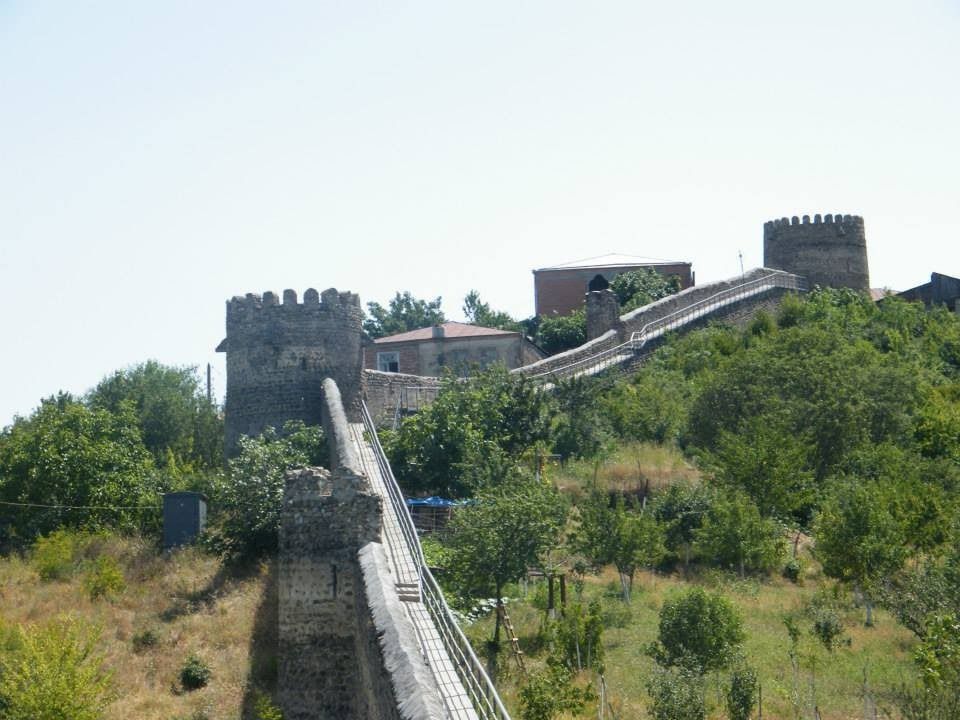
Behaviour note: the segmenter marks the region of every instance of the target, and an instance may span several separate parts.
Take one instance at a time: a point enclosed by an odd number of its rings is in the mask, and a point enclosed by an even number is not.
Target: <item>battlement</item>
[[[864,221],[861,216],[838,213],[821,215],[784,217],[764,223],[764,266],[783,270],[806,277],[810,286],[846,287],[862,290],[869,289],[869,279]]]
[[[812,221],[809,215],[787,217],[767,221],[764,225],[764,236],[768,237],[794,226],[827,225],[849,225],[863,228],[864,222],[861,216],[838,213],[836,214],[814,214]]]
[[[319,310],[334,312],[345,309],[362,310],[359,295],[346,291],[341,293],[332,287],[320,293],[311,287],[304,292],[302,304],[298,302],[296,291],[291,289],[283,290],[282,299],[273,291],[267,291],[260,295],[248,292],[245,296],[235,296],[227,301],[227,320],[237,316],[252,317],[265,311],[269,312],[274,308],[287,312]]]

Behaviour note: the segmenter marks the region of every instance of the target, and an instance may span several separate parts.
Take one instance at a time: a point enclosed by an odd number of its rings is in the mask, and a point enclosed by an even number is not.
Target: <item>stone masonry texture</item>
[[[764,265],[806,277],[811,289],[817,285],[828,287],[843,287],[861,290],[869,290],[869,277],[864,222],[861,216],[838,214],[817,215],[811,220],[810,216],[784,218],[764,223]]]
[[[227,302],[226,325],[227,370],[225,448],[228,455],[232,454],[241,435],[256,436],[268,425],[280,429],[287,420],[299,420],[311,425],[320,424],[321,383],[326,376],[334,378],[340,388],[348,415],[352,419],[359,418],[362,321],[363,315],[358,295],[330,288],[321,294],[311,289],[306,291],[301,304],[293,290],[283,291],[283,302],[272,292],[235,297]]]

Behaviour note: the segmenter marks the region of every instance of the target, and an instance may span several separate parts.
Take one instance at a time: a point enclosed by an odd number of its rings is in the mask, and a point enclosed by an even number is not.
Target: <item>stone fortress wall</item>
[[[764,266],[782,270],[807,277],[811,290],[814,286],[843,287],[864,291],[870,289],[864,221],[860,216],[836,214],[816,215],[811,220],[810,215],[786,217],[764,223]]]
[[[336,384],[328,378],[323,382],[321,412],[331,459],[331,469],[309,468],[292,471],[287,475],[281,516],[279,564],[279,619],[278,696],[286,720],[439,720],[445,714],[435,681],[420,652],[415,632],[398,596],[382,544],[382,499],[372,490],[353,447],[346,415]]]
[[[226,303],[226,336],[227,370],[225,447],[228,455],[232,454],[241,435],[256,436],[269,426],[280,429],[287,420],[299,420],[315,426],[321,422],[321,382],[326,376],[335,379],[340,389],[350,418],[359,418],[363,312],[358,295],[330,288],[321,293],[308,288],[299,304],[295,290],[284,290],[282,302],[273,292],[234,297]]]

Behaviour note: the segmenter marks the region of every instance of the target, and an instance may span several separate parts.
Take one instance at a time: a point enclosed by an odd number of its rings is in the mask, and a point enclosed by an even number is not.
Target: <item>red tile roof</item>
[[[508,331],[451,321],[442,323],[439,327],[443,329],[443,338],[464,338],[484,336],[511,335],[516,333]],[[434,339],[434,326],[432,326],[374,339],[376,344],[429,340]]]

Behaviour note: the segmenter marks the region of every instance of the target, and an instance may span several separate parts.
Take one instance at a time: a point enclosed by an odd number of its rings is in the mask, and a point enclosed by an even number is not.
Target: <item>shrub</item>
[[[126,585],[123,573],[116,560],[109,556],[100,556],[89,565],[84,578],[84,588],[92,601],[103,597],[112,598],[126,590]]]
[[[814,610],[812,632],[829,652],[833,651],[840,643],[844,634],[844,629],[842,621],[839,615],[834,609],[827,607],[821,607]]]
[[[131,640],[134,652],[138,653],[143,652],[158,645],[160,639],[159,635],[154,629],[148,628],[138,633],[134,634]]]
[[[60,529],[37,539],[33,546],[31,557],[32,564],[42,580],[65,579],[74,572],[82,534],[75,531]]]
[[[670,598],[665,602],[660,614],[658,640],[651,648],[651,655],[663,666],[678,666],[701,672],[707,672],[725,667],[736,655],[744,639],[741,618],[729,600],[720,595],[707,592],[697,587]]]
[[[261,692],[257,692],[255,698],[254,705],[254,709],[256,716],[256,720],[284,720],[282,711],[277,707],[266,693]]]
[[[651,698],[650,705],[651,714],[655,720],[704,720],[706,713],[703,678],[695,671],[683,668],[658,668],[646,685]]]
[[[36,629],[18,631],[18,648],[0,658],[0,715],[5,720],[100,720],[112,697],[109,674],[102,669],[102,657],[94,651],[100,632],[66,616]]]
[[[520,691],[521,720],[552,720],[565,711],[576,713],[582,710],[586,702],[593,700],[595,696],[590,688],[580,688],[573,684],[573,672],[560,663],[549,660],[547,666],[543,669],[532,674],[528,681]]]
[[[781,574],[795,584],[800,584],[802,579],[802,564],[798,558],[791,558],[784,566]]]
[[[758,691],[758,682],[756,670],[745,665],[735,669],[731,674],[730,681],[726,696],[726,706],[730,720],[749,720],[752,712],[757,703]]]
[[[184,689],[189,690],[194,690],[199,689],[207,685],[212,676],[212,672],[208,664],[202,658],[192,653],[187,659],[181,669],[180,674],[180,680]]]

